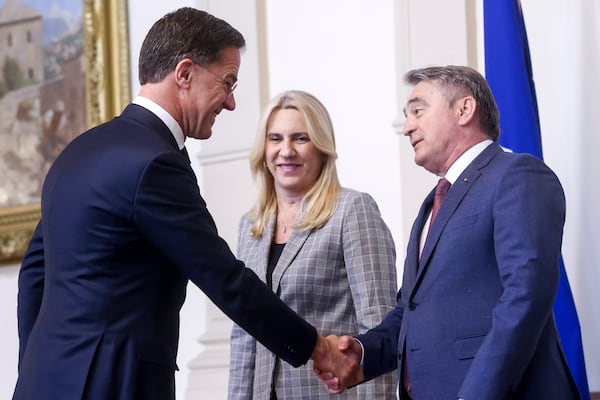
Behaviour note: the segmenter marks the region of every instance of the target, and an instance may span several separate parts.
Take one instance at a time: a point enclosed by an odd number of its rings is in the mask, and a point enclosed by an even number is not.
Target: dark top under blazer
[[[555,174],[538,159],[529,155],[504,152],[498,144],[492,143],[462,173],[447,194],[427,239],[418,269],[420,236],[433,200],[433,191],[427,196],[413,225],[408,244],[402,284],[397,305],[378,327],[358,337],[364,345],[364,371],[367,379],[401,364],[404,344],[413,396],[418,400],[464,399],[491,400],[566,400],[579,398],[566,364],[553,319],[552,308],[559,278],[558,259],[560,254],[565,211],[564,192]]]
[[[272,293],[251,270],[235,259],[226,243],[221,238],[201,196],[188,158],[179,150],[172,134],[158,116],[137,105],[129,105],[120,116],[79,136],[68,145],[52,166],[44,183],[42,197],[42,217],[25,256],[19,276],[18,313],[20,347],[19,356],[19,374],[14,399],[174,399],[173,385],[179,330],[179,312],[185,297],[186,285],[189,278],[226,314],[256,337],[281,358],[297,366],[308,361],[316,341],[316,330],[301,319]]]

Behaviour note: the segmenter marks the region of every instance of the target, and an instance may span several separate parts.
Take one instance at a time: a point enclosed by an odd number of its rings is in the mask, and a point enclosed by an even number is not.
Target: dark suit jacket
[[[560,253],[565,212],[564,194],[557,178],[540,160],[531,156],[506,153],[495,143],[487,147],[466,169],[450,189],[429,234],[419,267],[419,240],[433,197],[433,190],[423,204],[412,228],[407,250],[402,286],[396,307],[379,326],[359,338],[365,347],[364,370],[367,379],[400,364],[406,356],[413,396],[418,400],[448,400],[463,397],[467,400],[507,399],[564,400],[578,398],[560,346],[552,314],[552,308],[559,278],[558,259]],[[405,344],[406,354],[401,354]]]
[[[20,348],[19,376],[14,399],[174,399],[174,374],[178,341],[179,311],[184,300],[187,281],[192,280],[219,308],[283,359],[297,366],[309,360],[316,340],[316,331],[280,301],[253,273],[234,258],[227,245],[220,237],[198,189],[197,182],[186,155],[180,152],[171,133],[159,118],[139,105],[129,105],[121,116],[81,135],[69,144],[51,168],[44,183],[42,197],[42,217],[24,259],[19,276],[18,312]]]

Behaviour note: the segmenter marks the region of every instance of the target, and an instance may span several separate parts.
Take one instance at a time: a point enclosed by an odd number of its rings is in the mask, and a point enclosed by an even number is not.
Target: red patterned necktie
[[[432,213],[430,221],[429,229],[430,229],[439,211],[441,204],[451,185],[449,181],[445,178],[441,178],[438,182],[436,188],[432,210]]]
[[[427,234],[424,241],[427,241],[428,236],[429,232],[438,213],[441,206],[441,204],[451,185],[449,181],[445,178],[441,178],[438,182],[435,192],[430,221],[428,228]],[[422,255],[422,252],[419,258],[419,262]],[[417,269],[420,267],[417,265]],[[425,246],[423,246],[424,251]]]
[[[429,231],[438,213],[445,196],[447,193],[451,185],[449,181],[445,178],[441,178],[438,182],[437,186],[435,191],[431,217],[430,221],[429,228],[427,235],[428,237]],[[403,364],[402,367],[403,384],[406,392],[410,394],[411,387],[406,360],[406,350],[404,350]]]

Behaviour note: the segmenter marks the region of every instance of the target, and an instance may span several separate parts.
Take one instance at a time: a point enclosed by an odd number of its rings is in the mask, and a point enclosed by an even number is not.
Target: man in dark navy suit
[[[361,374],[354,356],[343,356],[331,343],[280,301],[256,276],[235,258],[220,236],[200,194],[184,145],[185,138],[208,139],[217,114],[236,108],[233,93],[237,80],[241,51],[245,45],[244,37],[226,22],[196,9],[184,8],[168,14],[154,24],[143,43],[139,63],[139,76],[142,87],[138,97],[115,119],[81,134],[67,146],[48,172],[42,191],[42,216],[24,258],[19,275],[18,314],[20,347],[19,374],[13,399],[96,399],[100,400],[173,399],[180,312],[189,279],[201,289],[220,309],[282,359],[297,367],[311,359],[320,368]]]

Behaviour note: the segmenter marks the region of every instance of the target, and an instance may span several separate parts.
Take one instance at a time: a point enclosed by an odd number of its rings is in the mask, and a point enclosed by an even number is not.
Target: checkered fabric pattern
[[[381,217],[377,204],[370,195],[345,188],[340,195],[338,208],[327,224],[318,230],[293,232],[284,249],[273,273],[273,288],[280,298],[324,334],[357,334],[377,325],[395,305],[397,291],[395,246],[389,230]],[[397,385],[397,372],[392,372],[351,389],[338,396],[330,396],[312,370],[312,362],[296,369],[277,358],[238,326],[234,325],[231,338],[231,356],[229,386],[229,399],[269,399],[273,379],[279,399],[396,399]],[[271,221],[262,239],[256,240],[250,233],[251,223],[243,216],[239,228],[238,256],[265,281],[268,256],[276,220]]]

